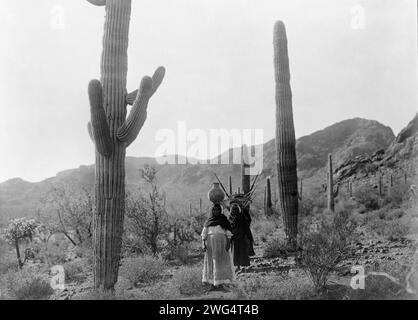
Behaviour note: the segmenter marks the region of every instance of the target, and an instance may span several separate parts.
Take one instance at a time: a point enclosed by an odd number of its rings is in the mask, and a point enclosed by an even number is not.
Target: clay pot
[[[214,204],[219,203],[224,200],[225,195],[223,191],[220,187],[220,184],[218,183],[213,183],[213,185],[211,189],[209,190],[208,195],[209,200],[214,203]]]

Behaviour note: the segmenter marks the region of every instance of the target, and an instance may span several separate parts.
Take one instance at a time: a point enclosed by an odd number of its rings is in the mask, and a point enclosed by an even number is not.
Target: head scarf
[[[219,204],[215,204],[212,208],[211,212],[211,216],[208,218],[205,224],[205,227],[218,226],[218,225],[222,227],[223,229],[227,230],[232,231],[231,225],[226,216],[222,214],[222,208]],[[218,209],[219,213],[215,215],[214,212]]]

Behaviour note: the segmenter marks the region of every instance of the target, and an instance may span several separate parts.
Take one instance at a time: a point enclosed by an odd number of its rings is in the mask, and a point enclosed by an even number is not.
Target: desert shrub
[[[57,239],[57,240],[51,242],[47,247],[43,247],[40,253],[41,260],[51,266],[56,265],[63,265],[67,260],[66,254],[68,247],[68,242],[65,240],[61,239]]]
[[[406,236],[409,230],[407,219],[404,219],[405,213],[403,210],[399,209],[392,210],[387,207],[368,214],[365,220],[366,227],[368,231],[391,241],[395,241],[400,239]]]
[[[1,290],[5,292],[8,299],[17,300],[41,300],[48,299],[54,292],[46,278],[40,274],[35,271],[27,270],[21,270],[17,272],[11,271],[2,277]]]
[[[29,219],[22,217],[24,218],[13,219],[10,221],[6,229],[4,230],[2,235],[4,240],[10,245],[15,248],[16,252],[17,260],[19,267],[22,268],[26,260],[26,255],[23,261],[22,259],[20,249],[20,243],[27,243],[33,240],[37,229],[40,224],[33,219]]]
[[[313,287],[308,278],[303,275],[287,276],[265,278],[259,276],[245,279],[238,287],[234,288],[233,295],[233,299],[264,300],[295,300],[308,299],[314,296],[314,292]]]
[[[271,236],[274,233],[277,228],[277,224],[278,222],[272,218],[260,218],[258,219],[257,219],[252,223],[251,228],[256,236],[262,240],[262,241],[266,241],[270,235]]]
[[[380,208],[380,198],[376,191],[372,188],[369,186],[362,186],[364,187],[357,188],[355,192],[354,193],[354,197],[358,203],[364,206],[365,210],[365,211],[369,211],[376,210]]]
[[[408,233],[408,226],[402,221],[388,221],[383,224],[382,228],[378,234],[384,236],[387,240],[394,241],[399,240],[405,237]]]
[[[76,258],[79,258],[84,260],[85,264],[86,267],[90,267],[93,266],[94,257],[93,256],[93,249],[89,247],[77,246],[75,247],[74,248],[74,253]]]
[[[178,262],[181,264],[186,264],[190,263],[190,250],[188,246],[184,245],[177,245],[170,243],[164,250],[162,255],[165,260]]]
[[[47,192],[40,200],[40,208],[42,212],[47,212],[54,213],[53,220],[48,216],[48,224],[44,230],[55,234],[59,233],[66,237],[74,246],[91,244],[93,235],[93,226],[92,222],[93,214],[94,192],[92,186],[82,186],[74,180],[67,180],[66,183],[54,183]]]
[[[286,255],[288,249],[286,240],[278,238],[274,238],[274,239],[269,240],[265,249],[264,248],[263,256],[268,259],[279,257]]]
[[[318,205],[312,198],[305,197],[300,201],[299,206],[299,214],[302,218],[303,217],[309,216],[313,214],[317,214],[319,209],[321,209]]]
[[[191,243],[197,239],[196,221],[193,216],[191,220],[189,216],[182,215],[178,216],[177,215],[173,215],[169,217],[169,227],[168,231],[165,236],[166,245],[163,252],[165,259],[170,260],[174,260],[183,264],[189,263],[190,257],[189,255]],[[200,229],[199,233],[202,231]]]
[[[126,205],[125,232],[125,245],[130,244],[132,252],[139,254],[149,253],[156,255],[161,252],[162,248],[161,242],[164,240],[169,228],[169,219],[164,202],[164,194],[157,184],[156,174],[157,172],[155,168],[146,165],[141,171],[142,177],[147,183],[150,190],[149,193],[133,192],[127,192],[125,201]],[[146,252],[144,248],[148,250]]]
[[[178,290],[180,294],[189,296],[193,295],[197,295],[202,293],[204,289],[202,282],[202,266],[193,266],[191,267],[183,267],[178,270],[174,275],[172,280],[174,287]]]
[[[71,283],[71,282],[80,283],[84,282],[87,279],[88,275],[86,268],[86,264],[85,260],[83,260],[79,259],[74,261],[68,262],[64,264],[65,277],[65,281]]]
[[[351,216],[351,211],[338,208],[334,213],[325,211],[323,215],[302,226],[299,238],[299,243],[301,250],[298,256],[298,262],[311,280],[317,290],[324,289],[332,272],[336,271],[338,264],[345,259],[348,253],[347,250],[353,235],[356,225]]]
[[[17,272],[19,267],[17,261],[13,260],[2,259],[0,262],[0,276],[9,272],[9,271],[13,272]]]
[[[152,256],[141,256],[137,257],[129,258],[124,259],[120,268],[120,275],[125,278],[129,280],[134,287],[140,284],[148,284],[153,282],[157,280],[162,276],[165,266],[164,262],[160,259]]]
[[[384,201],[384,205],[389,205],[392,207],[400,207],[404,200],[408,199],[408,191],[410,186],[406,184],[400,184],[402,185],[397,185],[390,188],[389,189],[388,194],[385,196]]]

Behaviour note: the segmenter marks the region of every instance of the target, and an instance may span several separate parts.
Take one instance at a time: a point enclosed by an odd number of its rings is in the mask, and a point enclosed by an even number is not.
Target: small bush
[[[181,263],[182,264],[188,264],[190,261],[189,249],[187,246],[183,245],[172,245],[174,244],[167,246],[168,247],[164,250],[163,255],[164,259],[174,261],[172,260],[177,261]]]
[[[351,216],[350,212],[342,208],[338,208],[334,213],[330,212],[326,212],[314,222],[305,225],[300,233],[300,238],[299,242],[301,249],[298,258],[299,264],[306,273],[318,291],[324,289],[332,272],[336,271],[338,264],[346,258],[349,245],[356,225]]]
[[[268,259],[279,257],[286,255],[287,251],[287,245],[286,240],[282,239],[274,238],[276,239],[271,239],[268,243],[266,248],[264,249],[263,256]]]
[[[43,276],[33,271],[25,270],[15,272],[10,272],[5,275],[3,279],[1,287],[4,289],[8,298],[14,300],[41,300],[48,299],[54,292],[49,283]]]
[[[68,262],[64,264],[65,276],[65,281],[71,283],[71,282],[80,283],[84,282],[87,278],[88,276],[87,271],[85,268],[85,261],[83,260],[75,260],[77,261]]]
[[[380,198],[376,191],[369,186],[363,186],[363,187],[356,189],[355,194],[354,192],[354,197],[358,203],[364,206],[365,210],[365,211],[369,211],[376,210],[380,208]]]
[[[406,184],[400,184],[402,185],[397,185],[390,188],[388,193],[385,197],[384,201],[384,205],[389,205],[393,207],[397,207],[401,206],[404,201],[408,198],[408,191],[410,186]]]
[[[47,264],[51,266],[56,265],[63,265],[67,261],[66,254],[68,247],[67,241],[65,240],[55,240],[49,244],[47,248],[43,247],[40,251],[39,256],[42,262],[49,263]]]
[[[365,221],[366,227],[368,231],[391,241],[395,241],[400,239],[406,236],[408,232],[409,227],[405,220],[403,219],[405,214],[403,210],[399,209],[393,210],[389,210],[385,208],[372,213],[369,213]]]
[[[299,214],[301,217],[305,217],[310,216],[314,214],[317,214],[319,209],[318,205],[315,201],[310,198],[304,197],[301,202],[300,200],[299,209]]]
[[[268,218],[264,217],[259,218],[254,221],[251,225],[251,230],[252,228],[253,233],[257,238],[263,242],[267,241],[268,238],[272,236],[277,229],[281,222],[277,217],[278,216],[273,216]]]
[[[13,272],[17,272],[19,268],[18,265],[17,261],[15,259],[13,260],[2,259],[2,261],[0,261],[0,275],[2,275],[8,273],[9,271]]]
[[[125,278],[129,280],[133,286],[140,284],[148,284],[153,282],[157,280],[161,277],[164,270],[165,266],[164,262],[160,259],[150,256],[139,256],[141,257],[129,258],[124,260],[120,269],[120,275]]]
[[[196,295],[200,294],[204,291],[204,287],[202,283],[202,266],[194,266],[192,267],[183,267],[178,270],[174,275],[173,279],[173,283],[174,287],[178,289],[179,293],[183,295]]]

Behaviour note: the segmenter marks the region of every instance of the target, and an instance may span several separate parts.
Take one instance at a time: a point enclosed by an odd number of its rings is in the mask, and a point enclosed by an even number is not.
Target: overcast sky
[[[157,66],[164,65],[167,70],[166,79],[150,103],[147,121],[138,138],[127,151],[128,156],[154,156],[158,144],[154,137],[160,129],[176,129],[179,120],[185,120],[189,129],[243,128],[264,128],[264,142],[274,137],[275,113],[272,40],[274,22],[279,19],[285,21],[288,37],[295,126],[297,138],[348,118],[359,117],[378,120],[398,133],[413,117],[417,110],[417,53],[416,0],[335,1],[329,0],[133,0],[129,48],[128,91],[134,90],[143,75],[152,73]],[[17,176],[35,182],[54,175],[59,171],[94,162],[94,149],[85,126],[89,120],[89,108],[86,87],[91,78],[100,78],[99,72],[105,8],[92,6],[85,0],[2,0],[0,6],[0,149],[0,182]],[[364,9],[364,29],[362,25],[357,5]]]

